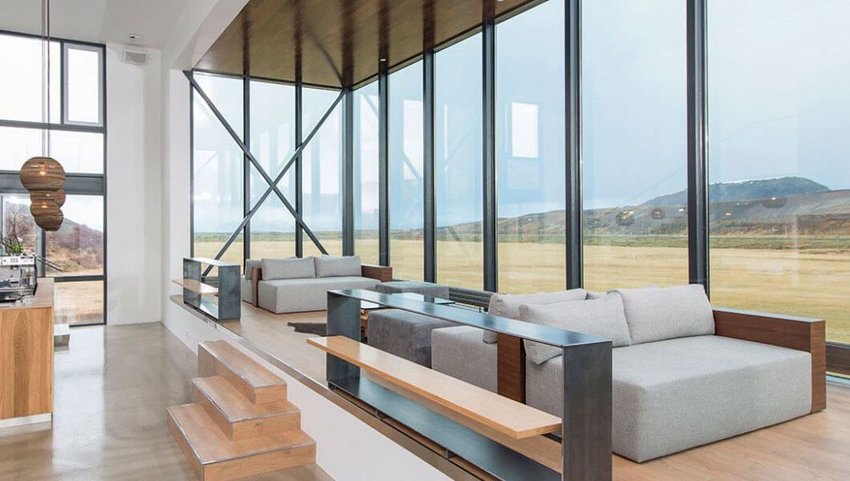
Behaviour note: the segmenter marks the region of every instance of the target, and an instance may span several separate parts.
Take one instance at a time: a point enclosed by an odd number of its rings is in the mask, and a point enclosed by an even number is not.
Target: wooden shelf
[[[218,295],[218,289],[212,286],[190,279],[172,279],[173,283],[197,294],[212,296]]]
[[[467,418],[476,423],[514,439],[525,439],[545,434],[560,432],[561,428],[560,418],[427,368],[343,336],[334,336],[323,338],[309,338],[308,343],[338,358],[364,369],[391,386],[395,385],[404,390],[425,398],[439,406]]]

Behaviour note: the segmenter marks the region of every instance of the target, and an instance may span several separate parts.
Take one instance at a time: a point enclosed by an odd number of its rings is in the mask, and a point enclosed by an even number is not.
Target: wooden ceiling
[[[405,64],[423,52],[473,31],[481,25],[483,19],[508,15],[539,3],[544,0],[251,0],[194,67],[206,71],[237,75],[249,74],[254,77],[336,88],[356,86],[378,75],[381,58],[386,58],[388,69]]]

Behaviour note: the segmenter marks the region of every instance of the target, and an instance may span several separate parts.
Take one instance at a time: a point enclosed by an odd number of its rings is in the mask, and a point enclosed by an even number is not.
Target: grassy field
[[[746,239],[736,241],[729,239],[725,245],[746,247],[713,248],[711,254],[712,300],[714,305],[822,318],[827,320],[827,339],[850,343],[850,299],[848,281],[850,277],[850,249],[832,247],[799,249],[756,247]],[[611,245],[587,245],[584,250],[586,288],[594,290],[604,290],[616,287],[664,286],[688,282],[687,247],[674,247]],[[555,243],[499,243],[500,290],[506,292],[539,292],[564,289],[564,245]],[[482,248],[480,243],[438,241],[438,279],[442,283],[477,288],[482,287]],[[414,240],[392,240],[392,261],[396,278],[422,278],[422,242]],[[294,255],[294,241],[253,240],[252,258]],[[377,240],[358,240],[358,250],[366,262],[377,261]],[[222,241],[206,239],[196,244],[196,255],[214,255]],[[235,263],[241,262],[242,246],[234,244],[224,258]],[[323,243],[332,254],[341,254],[341,241],[331,240]]]

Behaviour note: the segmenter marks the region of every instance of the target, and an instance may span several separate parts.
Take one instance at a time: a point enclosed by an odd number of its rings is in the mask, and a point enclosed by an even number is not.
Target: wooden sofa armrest
[[[262,267],[252,267],[252,278],[253,304],[256,307],[258,307],[258,284],[262,279]]]
[[[361,266],[362,276],[368,278],[375,279],[381,282],[388,282],[393,280],[393,270],[391,266],[365,265]]]
[[[820,319],[770,314],[766,313],[722,308],[714,308],[715,333],[720,336],[729,337],[809,352],[812,357],[812,412],[822,411],[826,406],[826,360],[825,321]]]
[[[526,402],[526,355],[523,340],[518,337],[500,333],[497,337],[497,392],[501,395],[522,403]]]

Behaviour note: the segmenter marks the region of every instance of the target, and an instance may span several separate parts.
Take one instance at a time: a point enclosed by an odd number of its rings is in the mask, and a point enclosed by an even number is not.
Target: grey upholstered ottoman
[[[379,284],[374,290],[378,292],[386,294],[403,293],[414,293],[426,296],[448,299],[450,294],[448,286],[425,282],[415,281],[392,281]]]
[[[394,309],[370,311],[367,332],[368,345],[427,367],[431,368],[431,331],[438,328],[454,326],[457,324],[427,316]]]

